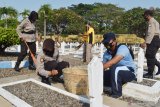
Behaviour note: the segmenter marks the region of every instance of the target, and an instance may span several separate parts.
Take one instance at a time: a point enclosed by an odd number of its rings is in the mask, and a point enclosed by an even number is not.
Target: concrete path
[[[0,97],[0,106],[3,107],[14,107],[14,105],[13,105],[1,96]]]
[[[139,107],[141,106],[131,103],[130,103],[116,99],[109,97],[105,95],[103,96],[104,102],[104,104],[109,106],[112,107]],[[8,83],[16,81],[21,80],[32,78],[33,78],[40,81],[39,77],[34,73],[30,74],[16,76],[5,78],[0,79],[0,84]],[[5,99],[4,98],[0,96],[0,103],[1,107],[14,107],[14,105],[13,105]],[[65,90],[63,84],[57,83],[53,84],[52,85],[61,89]]]

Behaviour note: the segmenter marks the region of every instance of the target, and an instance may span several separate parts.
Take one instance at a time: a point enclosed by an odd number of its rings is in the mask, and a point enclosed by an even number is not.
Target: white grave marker
[[[103,95],[102,97],[103,89],[103,66],[101,61],[98,57],[94,56],[90,63],[88,65],[88,71],[89,91],[90,103],[90,107],[103,107]]]
[[[138,66],[137,73],[137,82],[142,82],[143,78],[143,71],[144,57],[144,52],[142,48],[139,49],[138,57],[138,61],[137,66]]]

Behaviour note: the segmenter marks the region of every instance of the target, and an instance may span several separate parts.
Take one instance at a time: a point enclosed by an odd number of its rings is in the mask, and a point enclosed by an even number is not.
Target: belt
[[[153,36],[158,36],[159,38],[159,35],[155,35]]]
[[[20,33],[31,34],[35,34],[35,31],[29,31],[27,32],[23,31]]]

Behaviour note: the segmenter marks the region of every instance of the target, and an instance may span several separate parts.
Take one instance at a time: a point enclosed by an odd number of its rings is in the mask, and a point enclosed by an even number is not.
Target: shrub
[[[0,52],[4,52],[5,49],[10,46],[14,45],[19,44],[18,34],[17,34],[15,29],[11,29],[1,28],[0,26]]]

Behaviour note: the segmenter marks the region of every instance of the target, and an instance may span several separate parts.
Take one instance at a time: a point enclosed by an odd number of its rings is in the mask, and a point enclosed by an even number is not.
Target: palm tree
[[[18,14],[17,10],[11,7],[0,7],[0,19],[5,19],[6,23],[5,26],[7,29],[7,19],[10,18],[17,18]]]
[[[51,16],[52,10],[51,5],[49,4],[45,4],[41,6],[38,12],[40,17],[39,20],[40,21],[44,20],[43,21],[43,27],[44,31],[43,30],[44,36],[45,39],[46,37],[46,33],[48,30],[47,23],[48,25],[47,21],[49,21],[50,17],[48,16]],[[42,25],[42,24],[40,25],[41,27]],[[40,23],[39,22],[39,24],[40,24]]]
[[[26,19],[24,18],[28,17],[29,13],[30,15],[30,10],[24,9],[24,11],[19,14],[22,15],[23,19]]]

